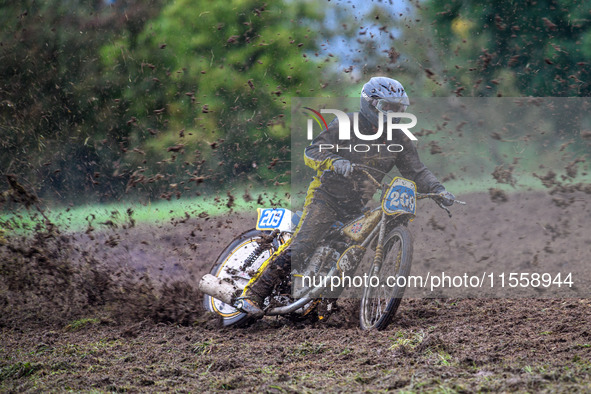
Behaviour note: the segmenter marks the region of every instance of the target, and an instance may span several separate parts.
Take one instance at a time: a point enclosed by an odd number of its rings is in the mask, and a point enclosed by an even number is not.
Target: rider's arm
[[[424,193],[434,192],[437,193],[445,189],[444,187],[435,176],[420,160],[416,147],[408,137],[400,130],[400,135],[399,142],[403,147],[403,151],[399,153],[395,163],[400,172],[403,177],[413,180],[416,184],[419,192]]]
[[[338,122],[336,120],[329,124],[328,128],[319,134],[305,150],[304,155],[304,160],[306,165],[318,171],[330,170],[334,170],[333,162],[343,159],[343,157],[335,153],[334,150],[338,143]]]

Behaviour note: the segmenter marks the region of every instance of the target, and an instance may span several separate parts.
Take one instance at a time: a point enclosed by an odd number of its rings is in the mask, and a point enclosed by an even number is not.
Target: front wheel
[[[369,275],[379,277],[379,284],[375,287],[367,286],[364,290],[361,302],[360,315],[360,325],[362,329],[367,330],[374,329],[381,330],[387,327],[398,309],[406,287],[407,278],[410,273],[413,249],[411,232],[404,226],[397,226],[384,239],[384,257],[380,266],[372,265],[369,271]]]
[[[246,272],[243,266],[245,259],[259,246],[258,242],[266,232],[253,229],[242,234],[231,242],[222,252],[213,265],[210,271],[211,274],[221,279],[231,279],[236,286],[243,289],[250,280],[252,275],[271,254],[272,250],[267,250],[261,253],[252,264]],[[247,314],[240,311],[232,306],[210,296],[205,293],[203,303],[206,310],[221,315],[224,326],[239,326],[248,322],[248,318]]]

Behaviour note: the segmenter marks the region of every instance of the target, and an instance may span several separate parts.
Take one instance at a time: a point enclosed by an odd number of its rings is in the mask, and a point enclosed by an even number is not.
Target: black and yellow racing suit
[[[316,174],[309,186],[300,223],[291,239],[291,245],[286,244],[262,266],[260,271],[251,281],[245,290],[246,296],[255,294],[258,300],[263,299],[272,290],[273,282],[290,267],[301,272],[305,261],[315,249],[323,236],[336,221],[359,215],[366,202],[363,197],[363,191],[356,187],[356,179],[353,175],[347,178],[335,173],[333,163],[344,158],[352,163],[365,165],[377,169],[369,172],[379,182],[395,165],[402,176],[415,182],[419,192],[426,193],[431,192],[438,193],[444,190],[443,186],[428,168],[420,161],[416,148],[410,139],[400,130],[393,130],[392,140],[370,141],[361,140],[352,132],[350,141],[339,140],[338,120],[336,118],[305,150],[304,156],[305,164],[315,170]],[[373,135],[377,131],[368,120],[360,114],[358,128],[362,135]],[[353,147],[359,145],[371,146],[367,152],[356,152]],[[397,144],[401,146],[396,148],[400,152],[390,152],[386,147],[391,144]],[[350,125],[354,122],[353,113],[349,113]]]

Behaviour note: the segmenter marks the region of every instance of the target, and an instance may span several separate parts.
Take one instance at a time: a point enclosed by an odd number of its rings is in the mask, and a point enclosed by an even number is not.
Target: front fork
[[[265,260],[243,289],[241,296],[244,296],[250,288],[263,274],[269,267],[285,250],[287,248],[291,246],[291,238],[290,238],[277,248],[275,252],[271,254],[267,260]],[[272,245],[271,245],[276,239],[279,233],[279,229],[275,229],[272,233],[267,236],[263,236],[259,247],[263,247],[263,244],[265,249],[270,249]],[[257,252],[258,248],[252,253]],[[247,259],[251,258],[252,254]],[[246,260],[243,266],[246,265]],[[253,261],[257,260],[255,258]]]
[[[384,252],[383,247],[383,242],[385,237],[386,227],[386,215],[384,211],[382,211],[382,216],[380,222],[380,226],[378,236],[378,240],[375,251],[375,254],[370,271],[370,276],[377,276],[381,267],[383,261],[383,257]]]

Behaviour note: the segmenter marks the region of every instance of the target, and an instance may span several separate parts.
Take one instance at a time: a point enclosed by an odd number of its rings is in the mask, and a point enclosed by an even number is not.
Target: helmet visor
[[[375,105],[376,109],[384,114],[390,112],[405,112],[409,104],[408,97],[390,97],[388,98],[377,99],[377,103]]]

